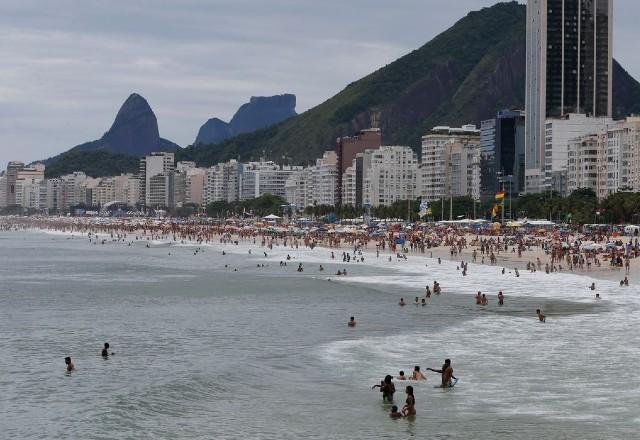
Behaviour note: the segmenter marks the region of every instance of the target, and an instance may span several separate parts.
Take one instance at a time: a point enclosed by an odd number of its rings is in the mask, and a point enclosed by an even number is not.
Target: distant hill
[[[525,68],[526,6],[511,1],[470,13],[427,44],[348,86],[338,94],[321,104],[299,115],[271,127],[238,136],[215,145],[198,145],[185,148],[178,153],[178,158],[195,160],[203,166],[238,157],[244,160],[258,157],[264,149],[272,158],[287,154],[298,162],[305,162],[321,156],[323,150],[334,147],[336,138],[343,135],[351,135],[361,129],[369,127],[372,119],[376,119],[383,133],[383,142],[387,144],[404,144],[419,149],[421,137],[434,126],[443,124],[457,126],[467,123],[476,123],[494,116],[499,109],[515,107],[524,108],[525,82]],[[615,61],[613,76],[613,100],[616,117],[640,112],[640,85]]]
[[[100,139],[76,146],[64,153],[46,160],[47,174],[51,176],[56,176],[58,172],[77,171],[83,171],[89,175],[108,175],[107,170],[119,170],[123,166],[122,173],[132,168],[128,165],[140,157],[154,151],[177,151],[181,148],[176,144],[160,137],[158,127],[157,118],[145,98],[134,92],[128,97],[119,110],[111,127]],[[114,161],[110,165],[104,161]],[[97,158],[101,160],[96,163]],[[87,172],[91,169],[92,173]]]
[[[285,94],[266,97],[251,97],[249,103],[243,104],[235,114],[229,123],[227,123],[217,118],[209,119],[200,129],[194,144],[215,144],[243,133],[253,131],[273,125],[296,115],[295,109],[296,103],[296,96],[292,94]]]

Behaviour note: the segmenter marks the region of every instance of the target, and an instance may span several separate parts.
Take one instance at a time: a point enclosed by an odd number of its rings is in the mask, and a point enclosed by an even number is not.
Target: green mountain
[[[336,137],[352,134],[361,129],[370,127],[372,118],[377,120],[382,131],[384,144],[401,144],[419,148],[421,137],[436,125],[457,126],[468,123],[476,123],[494,116],[499,109],[515,107],[524,108],[525,66],[526,6],[511,1],[470,13],[427,44],[348,86],[338,94],[321,104],[297,116],[265,129],[241,135],[218,144],[191,146],[179,151],[176,156],[180,160],[196,160],[199,165],[206,166],[232,158],[244,160],[255,159],[265,150],[270,158],[279,158],[285,153],[298,163],[319,158],[325,149],[334,147]],[[640,111],[640,85],[616,62],[614,66],[614,106],[617,117]]]

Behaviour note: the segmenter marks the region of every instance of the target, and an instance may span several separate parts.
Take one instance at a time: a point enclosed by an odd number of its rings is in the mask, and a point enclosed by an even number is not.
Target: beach
[[[363,251],[364,262],[341,262],[342,252],[354,253],[347,244],[337,248],[274,245],[272,249],[250,239],[199,243],[163,238],[115,241],[105,234],[90,242],[86,234],[52,231],[0,231],[3,290],[0,295],[2,334],[0,373],[5,414],[4,433],[17,438],[284,438],[389,438],[417,436],[440,438],[633,438],[639,425],[640,392],[635,384],[640,305],[635,284],[637,266],[632,264],[629,288],[617,285],[624,272],[607,268],[576,273],[513,272],[513,266],[539,257],[532,251],[517,262],[498,260],[495,266],[470,263],[466,277],[461,274],[459,258],[451,259],[446,246],[403,258],[385,251],[377,258],[374,246]],[[379,392],[370,389],[387,374],[409,373],[415,365],[437,368],[449,357],[460,382],[451,390],[433,389],[440,377],[427,372],[427,383],[416,383],[416,420],[389,420]],[[427,306],[397,306],[400,296],[410,302],[436,280],[442,285],[443,294],[429,298]],[[105,361],[98,355],[103,342],[109,341],[116,354]],[[488,306],[476,306],[473,295],[479,290],[490,297]],[[71,355],[78,370],[66,375],[62,358]],[[396,380],[396,401],[404,403],[403,383]],[[547,315],[546,324],[537,323],[535,309],[542,308]],[[497,290],[505,292],[505,306],[497,306]],[[345,324],[354,315],[358,323],[352,330]],[[334,275],[347,268],[348,276]],[[587,288],[596,281],[596,292]]]

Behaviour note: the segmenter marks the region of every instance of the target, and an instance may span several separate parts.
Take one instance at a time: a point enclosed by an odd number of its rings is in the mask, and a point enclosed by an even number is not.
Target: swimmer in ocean
[[[351,317],[350,318],[348,322],[348,327],[354,327],[356,326],[356,322],[354,317],[353,316]]]
[[[592,291],[596,289],[595,282],[593,282],[590,287],[590,291],[591,289]]]
[[[540,322],[546,322],[546,315],[543,314],[539,308],[538,310],[537,308],[536,313],[538,317]]]
[[[426,300],[427,299],[423,298],[421,300],[421,304],[422,306],[426,306],[427,305]]]
[[[75,370],[75,366],[71,359],[71,357],[65,357],[65,361],[66,367],[67,372],[71,372],[71,371]]]
[[[420,301],[418,297],[415,297],[414,304],[414,305],[418,306],[420,303]]]
[[[419,366],[415,366],[412,375],[411,380],[426,380],[426,378],[422,372],[421,373],[420,368]]]
[[[105,358],[109,356],[110,355],[109,350],[108,352],[110,346],[108,342],[106,342],[105,341],[104,346],[101,352],[101,356]],[[112,352],[111,354],[113,354]]]
[[[498,302],[500,306],[504,305],[504,296],[501,290],[498,294]]]
[[[400,375],[396,378],[399,380],[408,380],[406,376],[405,375],[404,371],[400,371],[399,374]]]
[[[399,305],[402,306],[406,305],[406,304],[403,298],[400,298],[400,300]]]
[[[480,291],[478,291],[475,297],[476,303],[476,305],[481,305],[482,303],[482,296]]]
[[[403,417],[403,414],[398,411],[398,407],[395,405],[393,405],[390,411],[390,413],[389,415],[391,419],[398,419]]]

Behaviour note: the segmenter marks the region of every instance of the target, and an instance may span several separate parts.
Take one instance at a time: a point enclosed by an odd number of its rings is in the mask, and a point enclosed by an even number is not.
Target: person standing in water
[[[65,361],[66,367],[67,372],[71,372],[71,371],[75,370],[75,366],[71,359],[71,357],[65,357]]]
[[[504,296],[502,292],[503,291],[499,291],[498,296],[498,302],[500,306],[504,305]]]
[[[348,327],[354,327],[356,326],[356,322],[354,317],[352,316],[351,316],[348,322]]]
[[[537,308],[536,313],[538,317],[540,322],[546,322],[546,315],[543,314],[539,308],[538,310]]]
[[[451,365],[451,360],[446,358],[443,365],[440,370],[429,368],[427,370],[442,374],[442,382],[441,387],[444,388],[452,387],[451,379],[457,379],[453,374],[453,369]]]
[[[402,410],[402,414],[406,417],[411,416],[416,416],[415,403],[415,398],[413,392],[413,386],[407,386],[405,391],[407,396],[404,406]]]
[[[374,385],[371,389],[379,388],[383,395],[383,401],[389,402],[389,403],[393,402],[393,395],[395,392],[395,387],[392,381],[392,375],[387,375],[383,381],[381,381],[380,385]]]

